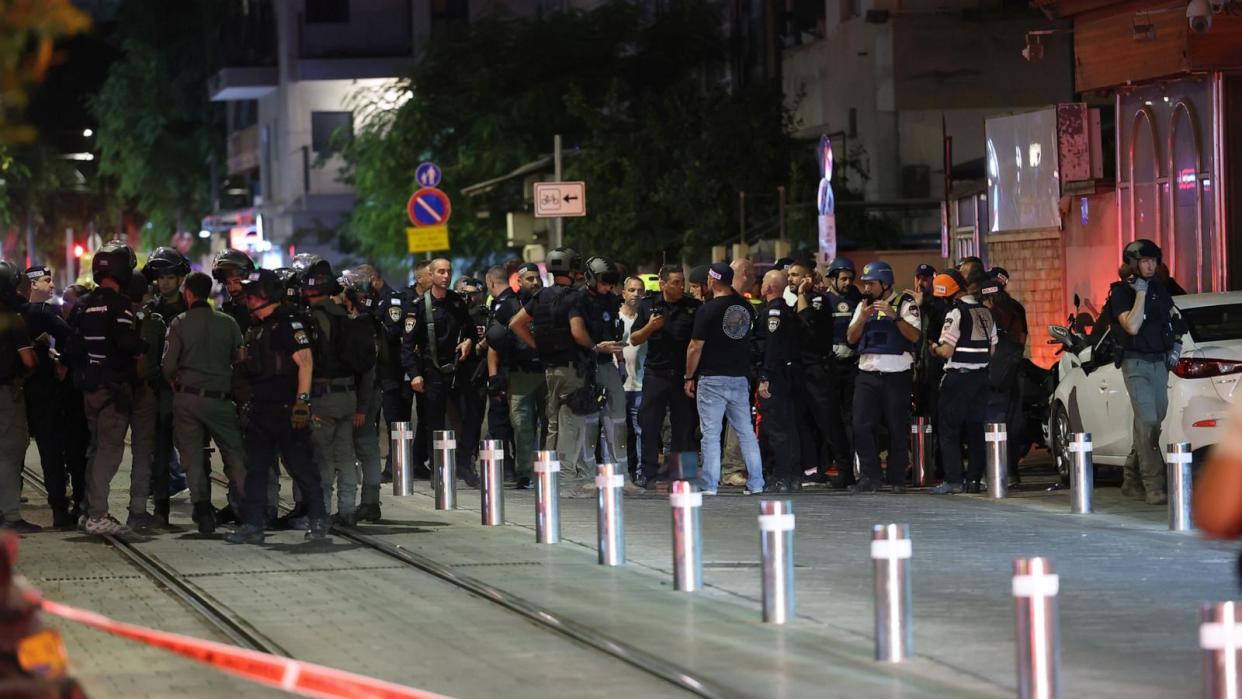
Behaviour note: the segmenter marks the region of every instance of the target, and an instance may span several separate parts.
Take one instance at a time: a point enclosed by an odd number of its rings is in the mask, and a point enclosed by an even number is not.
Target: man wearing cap
[[[1025,308],[1007,292],[1008,273],[1002,268],[994,267],[989,272],[979,292],[982,302],[990,311],[995,322],[998,340],[989,370],[991,387],[989,393],[986,421],[1006,424],[1008,454],[1009,478],[1012,483],[1020,483],[1019,462],[1025,442],[1025,421],[1022,414],[1021,371],[1028,333]]]
[[[921,315],[913,293],[893,291],[894,275],[891,266],[881,260],[864,265],[861,276],[863,300],[856,309],[847,331],[847,342],[858,347],[859,366],[854,395],[853,433],[861,470],[860,480],[850,490],[855,493],[877,492],[882,475],[877,436],[881,426],[886,427],[889,434],[887,480],[895,493],[904,492],[908,457],[908,432],[914,352],[921,337]]]
[[[503,411],[506,417],[504,421],[511,429],[515,458],[515,476],[519,490],[528,488],[532,482],[534,453],[539,447],[539,424],[544,416],[547,399],[547,386],[540,355],[534,348],[518,339],[509,328],[509,323],[543,286],[538,264],[527,261],[517,268],[518,291],[506,286],[495,297],[491,305],[492,321],[487,334],[488,354],[488,392],[498,413]],[[499,423],[489,421],[489,430]],[[491,438],[502,438],[492,430]]]
[[[704,494],[716,494],[720,473],[721,447],[720,434],[725,417],[737,435],[747,472],[744,495],[762,493],[764,485],[761,456],[750,413],[749,382],[754,315],[751,305],[732,288],[733,270],[724,263],[714,263],[708,270],[709,285],[713,298],[696,313],[694,328],[687,352],[684,388],[686,395],[696,397],[702,433],[703,471],[701,481]]]
[[[947,313],[938,341],[931,343],[931,351],[946,362],[940,396],[938,446],[943,458],[945,481],[931,491],[935,494],[979,492],[985,464],[984,424],[989,386],[989,363],[997,338],[995,323],[988,309],[981,304],[975,294],[985,277],[981,266],[967,267],[970,276],[965,277],[954,269],[934,278],[933,287],[937,297],[950,299],[953,305]],[[963,442],[969,452],[969,465],[964,474],[962,451]]]
[[[708,265],[701,265],[690,269],[686,279],[691,297],[703,303],[711,298],[711,294],[707,277]]]

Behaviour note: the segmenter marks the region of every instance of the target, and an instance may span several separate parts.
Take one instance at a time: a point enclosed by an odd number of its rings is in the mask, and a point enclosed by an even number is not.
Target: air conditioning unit
[[[537,219],[531,214],[523,212],[507,212],[506,217],[506,244],[510,247],[525,246],[537,242],[542,243],[547,241],[548,219]]]

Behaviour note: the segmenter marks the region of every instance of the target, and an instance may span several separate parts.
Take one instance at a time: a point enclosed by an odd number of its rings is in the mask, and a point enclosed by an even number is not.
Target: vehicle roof
[[[1242,290],[1232,292],[1192,294],[1174,296],[1173,300],[1176,306],[1183,309],[1220,305],[1237,304],[1242,304]]]

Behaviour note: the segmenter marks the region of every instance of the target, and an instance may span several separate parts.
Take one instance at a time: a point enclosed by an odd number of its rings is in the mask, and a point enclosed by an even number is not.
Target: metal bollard
[[[696,591],[702,588],[702,534],[700,516],[702,501],[702,493],[697,491],[689,480],[675,480],[670,485],[670,499],[672,514],[673,558],[674,589],[680,591]]]
[[[926,487],[932,483],[934,468],[934,450],[931,425],[927,417],[917,417],[911,424],[911,452],[912,486],[917,487]]]
[[[598,490],[597,505],[598,513],[598,561],[600,565],[619,566],[624,564],[625,558],[624,525],[622,498],[624,478],[617,465],[612,463],[602,463],[597,465],[596,486]]]
[[[1239,699],[1242,695],[1242,666],[1239,662],[1239,650],[1242,644],[1242,610],[1236,601],[1215,603],[1206,603],[1201,606],[1199,636],[1202,653],[1202,696],[1206,699]]]
[[[1071,512],[1077,514],[1089,514],[1093,512],[1093,486],[1094,474],[1092,458],[1092,442],[1090,433],[1074,433],[1068,448],[1071,453],[1072,459],[1070,478],[1071,492]]]
[[[558,500],[560,464],[556,450],[549,451],[536,451],[533,468],[536,478],[535,488],[536,504],[536,542],[544,544],[555,544],[560,542],[559,508]]]
[[[1005,498],[1008,494],[1007,434],[1006,429],[1006,423],[986,423],[985,428],[985,438],[987,445],[987,475],[989,496],[996,499]]]
[[[1169,529],[1173,531],[1188,531],[1193,529],[1191,502],[1192,496],[1192,459],[1191,444],[1187,441],[1167,445],[1167,482]]]
[[[875,636],[875,659],[882,662],[901,662],[912,655],[913,640],[912,631],[912,593],[909,564],[912,553],[912,546],[909,534],[909,526],[904,524],[873,525],[871,545],[871,556],[873,560]]]
[[[761,500],[758,521],[760,533],[762,576],[763,622],[784,624],[794,615],[795,603],[794,576],[794,539],[795,517],[792,512],[792,500]]]
[[[1057,600],[1059,580],[1047,558],[1016,559],[1013,566],[1012,593],[1014,597],[1016,617],[1016,662],[1019,699],[1058,699],[1060,688],[1060,657]]]
[[[393,422],[391,432],[392,493],[394,497],[404,497],[413,495],[413,447],[414,433],[410,428],[410,422]]]
[[[483,526],[502,526],[504,521],[503,487],[504,467],[504,443],[500,440],[482,440],[479,456],[481,465],[480,473],[481,493],[481,518]]]
[[[435,500],[435,509],[440,510],[454,510],[456,506],[456,471],[455,460],[456,444],[454,431],[448,430],[438,430],[433,432],[433,457],[432,484]]]

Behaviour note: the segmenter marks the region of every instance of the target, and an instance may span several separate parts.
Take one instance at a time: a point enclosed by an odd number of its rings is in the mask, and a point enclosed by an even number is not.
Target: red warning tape
[[[116,635],[170,651],[236,676],[300,695],[328,699],[448,699],[442,695],[335,669],[187,636],[160,631],[116,621],[96,613],[41,598],[31,599],[50,614]]]

